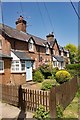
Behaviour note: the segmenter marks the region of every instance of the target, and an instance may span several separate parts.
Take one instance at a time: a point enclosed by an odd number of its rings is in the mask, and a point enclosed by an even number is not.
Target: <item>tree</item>
[[[66,49],[70,51],[70,59],[71,63],[72,63],[76,62],[74,61],[78,59],[77,58],[78,48],[73,44],[68,44],[65,46],[65,50]]]
[[[80,44],[78,47],[78,62],[80,62]]]

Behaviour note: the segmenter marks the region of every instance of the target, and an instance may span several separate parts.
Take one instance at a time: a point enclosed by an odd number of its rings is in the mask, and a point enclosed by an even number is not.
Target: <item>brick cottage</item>
[[[22,84],[26,82],[27,81],[32,80],[32,70],[37,68],[41,65],[50,63],[51,62],[54,68],[55,67],[59,67],[57,68],[62,69],[66,66],[65,65],[70,63],[69,55],[69,51],[66,51],[64,48],[64,47],[59,46],[56,39],[54,38],[54,34],[52,33],[46,36],[46,40],[40,38],[36,36],[30,34],[26,32],[26,28],[27,24],[25,20],[24,20],[22,16],[20,16],[20,17],[16,22],[16,29],[15,29],[3,24],[0,24],[0,84],[11,84],[9,83],[16,85]]]

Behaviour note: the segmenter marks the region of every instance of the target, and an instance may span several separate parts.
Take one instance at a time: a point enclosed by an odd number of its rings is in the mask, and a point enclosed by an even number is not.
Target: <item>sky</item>
[[[0,16],[0,22],[2,22],[7,25],[11,27],[16,28],[15,22],[19,17],[21,14],[27,22],[28,24],[27,28],[27,32],[33,35],[37,36],[41,38],[46,39],[46,35],[47,35],[52,32],[54,32],[54,35],[58,42],[60,46],[65,46],[70,43],[76,45],[77,47],[78,43],[78,18],[70,2],[38,2],[38,0],[35,1],[37,2],[22,2],[21,0],[17,2],[3,2],[2,5],[2,9],[1,8],[0,11],[2,10],[2,15]],[[77,2],[73,2],[74,5],[77,11],[78,8],[78,4]],[[2,21],[1,17],[3,14],[3,19]]]

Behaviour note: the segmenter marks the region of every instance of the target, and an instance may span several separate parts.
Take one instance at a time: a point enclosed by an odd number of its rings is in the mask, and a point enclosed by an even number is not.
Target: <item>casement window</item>
[[[4,71],[4,61],[2,60],[0,60],[0,73],[3,73]]]
[[[54,61],[53,63],[55,68],[56,66],[57,68],[57,61]]]
[[[64,54],[62,50],[61,52],[61,56],[64,56]]]
[[[30,39],[29,42],[29,51],[33,51],[34,53],[34,43],[32,39]]]
[[[36,64],[37,63],[33,62],[33,69],[36,69]]]
[[[21,61],[21,71],[25,71],[25,61]]]
[[[11,70],[13,72],[25,72],[25,61],[14,60],[12,61]]]
[[[0,39],[0,49],[2,49],[2,41]]]
[[[50,46],[46,45],[46,54],[49,54],[49,47]]]
[[[53,55],[55,55],[55,50],[53,50]]]

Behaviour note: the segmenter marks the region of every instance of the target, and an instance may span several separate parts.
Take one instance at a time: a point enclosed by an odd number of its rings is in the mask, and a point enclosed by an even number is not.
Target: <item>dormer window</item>
[[[0,49],[2,49],[2,41],[0,39]]]
[[[67,52],[67,57],[69,57],[69,52]]]
[[[32,39],[30,39],[29,42],[29,51],[35,52],[34,51],[34,43]]]
[[[46,45],[46,54],[49,54],[49,47],[50,46]]]
[[[50,46],[46,45],[46,54],[49,54],[49,47]]]
[[[62,50],[61,52],[61,56],[63,56],[64,55]]]

